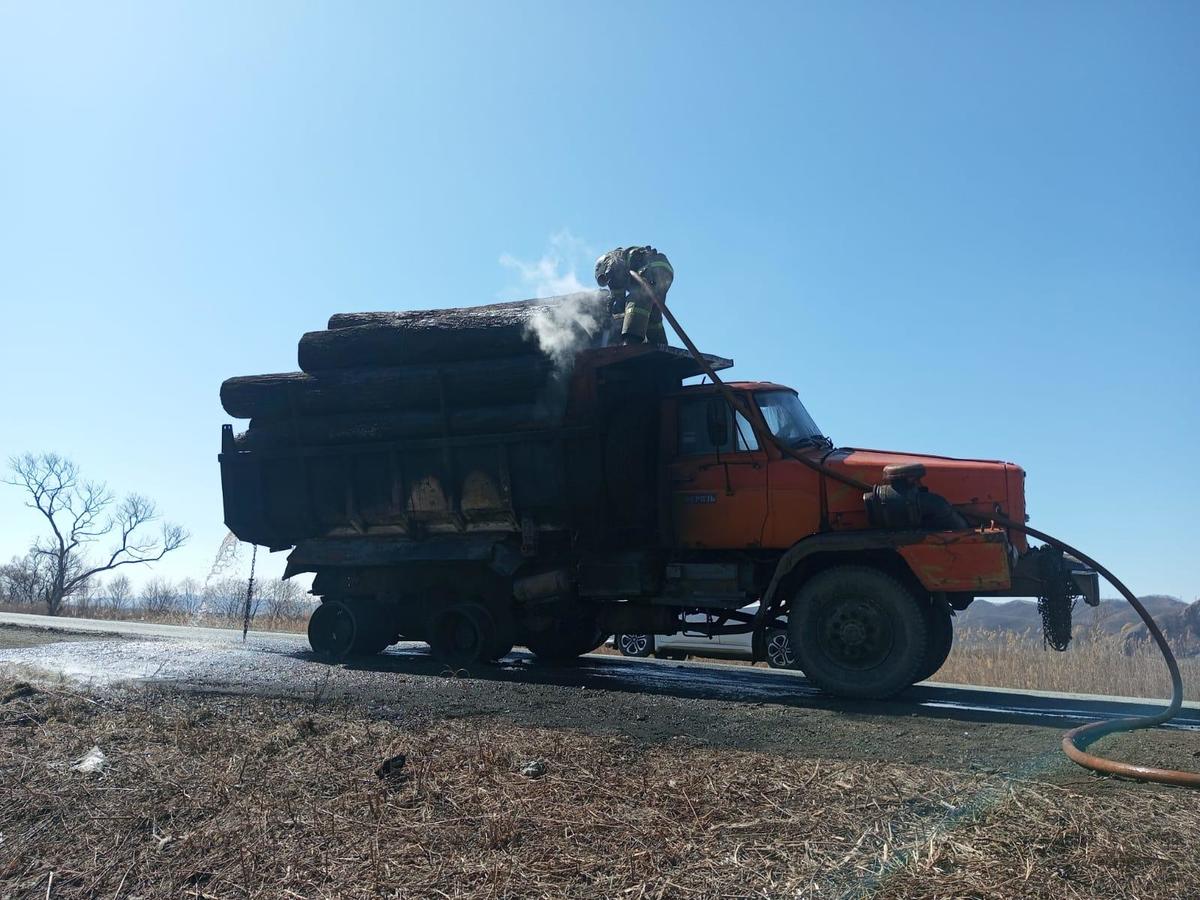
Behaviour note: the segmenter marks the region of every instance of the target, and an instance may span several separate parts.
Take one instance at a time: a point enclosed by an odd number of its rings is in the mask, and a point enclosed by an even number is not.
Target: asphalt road
[[[0,666],[29,667],[101,685],[144,680],[276,696],[332,691],[344,697],[371,700],[394,694],[393,687],[409,677],[465,680],[517,687],[548,686],[740,703],[850,710],[982,722],[1021,722],[1067,726],[1088,720],[1142,714],[1155,706],[1139,699],[929,683],[918,685],[886,704],[845,704],[824,696],[798,672],[700,662],[671,662],[592,653],[572,667],[547,667],[528,654],[516,650],[497,665],[452,672],[429,655],[426,645],[414,642],[398,644],[376,657],[331,666],[313,656],[303,635],[251,631],[244,643],[239,630],[2,613],[0,630],[39,637],[27,640],[0,637]],[[1200,704],[1190,703],[1167,728],[1200,731]]]

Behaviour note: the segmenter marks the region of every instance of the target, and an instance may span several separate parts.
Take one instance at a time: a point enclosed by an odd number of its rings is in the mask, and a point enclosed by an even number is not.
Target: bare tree
[[[203,607],[211,615],[234,621],[240,621],[243,615],[246,592],[246,580],[231,576],[214,579],[206,584],[203,591]],[[257,609],[257,596],[254,602],[253,614]]]
[[[195,578],[187,577],[180,581],[176,587],[176,608],[181,612],[190,616],[194,615],[199,611],[204,599],[200,583]]]
[[[168,578],[152,578],[145,583],[139,596],[139,606],[144,612],[157,615],[175,610],[178,594],[176,587]]]
[[[94,582],[90,582],[76,591],[75,591],[68,601],[75,615],[85,614],[90,611],[92,604],[92,593],[94,589]]]
[[[266,618],[273,623],[298,618],[304,613],[304,602],[303,591],[297,583],[290,580],[274,579],[265,582],[262,587],[262,602]]]
[[[108,605],[115,610],[120,610],[129,606],[133,596],[132,586],[128,577],[122,574],[113,578],[108,582],[105,592]]]
[[[31,551],[48,566],[49,586],[45,600],[48,614],[56,615],[65,599],[83,588],[97,574],[127,565],[154,562],[183,545],[189,535],[178,525],[164,523],[158,538],[145,536],[145,526],[157,519],[157,511],[152,501],[138,494],[130,494],[118,503],[103,483],[84,480],[74,462],[56,454],[47,453],[39,455],[29,454],[9,460],[12,477],[4,481],[27,491],[29,496],[26,505],[39,511],[45,519],[51,534],[38,539]],[[98,563],[91,563],[85,558],[90,545],[112,533],[116,538],[114,545]]]
[[[0,567],[0,594],[7,603],[33,606],[45,603],[50,584],[46,562],[34,553],[28,553],[23,557],[13,557],[9,564]]]

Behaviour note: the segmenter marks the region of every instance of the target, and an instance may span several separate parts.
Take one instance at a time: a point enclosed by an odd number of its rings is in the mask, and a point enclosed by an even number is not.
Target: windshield
[[[822,443],[826,440],[821,434],[819,429],[795,393],[783,390],[757,392],[755,396],[760,410],[768,427],[777,438],[787,446],[792,448],[817,443]]]

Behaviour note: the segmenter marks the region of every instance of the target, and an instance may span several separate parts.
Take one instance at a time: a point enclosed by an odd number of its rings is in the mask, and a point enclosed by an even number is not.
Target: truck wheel
[[[434,655],[451,665],[467,665],[492,659],[499,648],[497,631],[491,615],[482,605],[471,603],[460,603],[446,608],[435,615],[431,624],[430,643]]]
[[[622,656],[646,658],[654,652],[654,645],[653,636],[648,634],[622,634],[617,636],[616,645]]]
[[[506,642],[502,641],[497,641],[489,652],[487,657],[488,661],[495,662],[500,660],[511,652],[515,646],[512,640]]]
[[[792,648],[790,636],[786,630],[778,629],[772,629],[768,634],[765,647],[767,663],[770,668],[785,668],[792,669],[796,668],[796,661]]]
[[[837,696],[859,699],[883,699],[895,695],[915,682],[926,658],[928,635],[926,620],[920,603],[904,585],[883,571],[863,566],[841,566],[820,572],[803,585],[789,610],[789,633],[797,663],[809,679],[820,688]]]
[[[393,642],[381,635],[364,635],[360,631],[355,640],[351,653],[358,656],[377,655],[387,648]]]
[[[943,603],[932,603],[924,609],[928,638],[928,642],[925,662],[920,671],[917,681],[924,681],[936,674],[944,664],[952,649],[954,636],[953,621],[949,608]]]
[[[495,612],[489,611],[494,627],[493,638],[487,650],[486,659],[490,661],[497,661],[509,654],[514,649],[515,639],[515,630],[511,618]]]
[[[569,619],[556,619],[550,627],[527,632],[524,644],[541,660],[552,663],[566,663],[594,650],[604,642],[606,635],[602,634],[594,619],[588,618],[573,618]]]
[[[488,650],[487,657],[488,661],[497,661],[510,653],[514,648],[516,633],[513,617],[510,610],[491,607],[488,612],[494,624],[494,634],[492,642]]]
[[[307,630],[310,646],[318,654],[334,660],[342,660],[353,652],[358,632],[357,619],[351,607],[342,601],[334,600],[326,600],[320,604],[310,617]]]
[[[379,603],[369,599],[352,599],[345,602],[355,617],[356,631],[351,651],[352,655],[376,655],[392,644],[396,640],[395,628],[388,610]]]

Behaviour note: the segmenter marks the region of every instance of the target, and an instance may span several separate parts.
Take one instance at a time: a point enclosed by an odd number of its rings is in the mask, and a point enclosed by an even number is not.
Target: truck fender
[[[894,553],[918,583],[928,591],[982,591],[1004,589],[1011,585],[1010,550],[1005,533],[997,528],[950,532],[937,532],[924,530],[827,532],[803,539],[787,550],[778,562],[760,607],[763,616],[776,605],[776,594],[789,575],[808,559],[817,554],[835,553],[848,554],[876,551]]]

